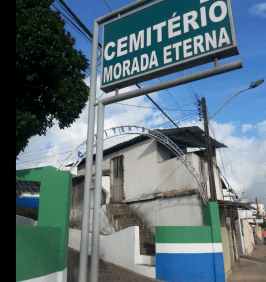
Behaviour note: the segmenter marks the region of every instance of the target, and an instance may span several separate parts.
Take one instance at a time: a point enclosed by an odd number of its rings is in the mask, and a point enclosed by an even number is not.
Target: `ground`
[[[227,282],[261,282],[266,282],[266,245],[255,245],[255,246],[252,252],[249,256],[245,256],[244,255],[245,259],[241,258],[240,263],[232,273],[228,275],[227,280]],[[260,262],[250,261],[254,258],[260,258]]]
[[[108,281],[113,282],[117,281],[130,282],[147,282],[162,281],[160,280],[152,279],[145,276],[140,275],[136,273],[126,269],[104,261],[100,259],[99,262],[99,273],[98,282]],[[78,282],[80,252],[71,248],[68,248],[68,254],[67,277],[67,282]],[[87,277],[87,281],[89,281],[90,273],[91,257],[89,254],[88,258]]]
[[[235,268],[227,277],[226,282],[266,282],[266,245],[256,245],[254,249],[250,255],[245,257],[245,259],[240,258],[240,262]],[[162,281],[160,280],[152,279],[138,274],[121,267],[115,265],[104,261],[100,259],[99,262],[99,275],[98,282],[108,281],[113,282],[117,281],[130,282],[143,282]],[[67,278],[67,282],[78,282],[79,266],[80,252],[68,247],[68,255]],[[91,256],[88,256],[87,281],[89,281],[90,274]],[[258,258],[262,262],[249,261],[254,258]]]

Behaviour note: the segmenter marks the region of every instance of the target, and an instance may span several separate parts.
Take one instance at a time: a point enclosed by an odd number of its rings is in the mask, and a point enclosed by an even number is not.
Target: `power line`
[[[65,3],[63,0],[58,0],[66,9],[69,13],[76,21],[81,28],[83,28],[84,31],[88,34],[91,39],[93,38],[93,35],[80,20],[74,13]],[[102,48],[101,42],[100,44],[98,41],[98,47]]]
[[[116,104],[128,106],[142,108],[156,109],[156,110],[159,108],[151,107],[141,106],[137,105],[133,105],[122,103],[116,102],[118,103],[114,103]],[[162,109],[165,111],[178,111],[178,109]],[[192,112],[193,111],[197,111],[195,110],[182,110],[184,111],[188,111]]]
[[[68,7],[62,0],[59,0],[65,7],[69,12],[75,19],[78,23],[88,35],[92,38],[92,34],[90,32],[76,16]],[[156,107],[172,122],[179,130],[179,128],[171,118],[162,110],[154,100],[147,95],[146,96],[152,103],[156,105]],[[101,45],[98,41],[98,45],[101,49],[102,47]],[[111,10],[107,3],[104,1],[105,3],[108,7]],[[190,139],[186,134],[181,131],[184,135],[185,135]],[[139,88],[142,88],[137,84],[136,86]],[[71,20],[72,24],[75,24],[72,22]]]
[[[180,107],[175,100],[167,88],[166,90],[172,99],[179,108],[183,113],[185,116],[186,116],[182,109]],[[157,79],[161,82],[160,78]]]
[[[107,6],[112,13],[111,7],[110,9],[109,5],[105,2],[107,1],[103,0],[104,2]]]
[[[52,4],[52,5],[56,11],[57,11],[65,18],[67,23],[75,30],[87,41],[91,44],[92,44],[92,42],[90,38],[73,22],[60,8],[56,6],[56,3]]]
[[[156,125],[151,125],[151,128],[155,128],[156,126],[160,126],[170,123],[170,122],[171,121],[160,124]],[[186,118],[181,119],[179,118],[174,120],[174,121],[178,121],[179,123],[188,119]],[[190,118],[197,115],[198,114],[192,113],[194,114],[190,114],[189,116]]]
[[[36,160],[48,158],[59,155],[71,152],[73,151],[67,151],[65,152],[54,155],[41,158],[33,159],[34,160],[29,160],[25,161],[17,162],[17,164],[22,164],[20,163],[28,162]]]
[[[55,145],[54,145],[49,148],[53,147],[69,143],[77,141],[83,139],[84,140],[87,138],[85,137],[83,138],[81,138],[67,142],[62,143]],[[21,152],[21,154],[27,154],[32,152],[41,150],[45,150],[47,148],[44,148],[40,149],[34,150],[27,152]]]

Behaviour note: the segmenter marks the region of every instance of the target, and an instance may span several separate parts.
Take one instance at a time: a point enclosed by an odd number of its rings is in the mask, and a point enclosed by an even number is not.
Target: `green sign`
[[[221,59],[239,54],[237,46],[232,14],[230,0],[165,0],[145,7],[137,11],[109,22],[103,25],[103,39],[101,75],[101,89],[107,93],[116,89],[120,89],[135,84],[213,61],[215,57]]]

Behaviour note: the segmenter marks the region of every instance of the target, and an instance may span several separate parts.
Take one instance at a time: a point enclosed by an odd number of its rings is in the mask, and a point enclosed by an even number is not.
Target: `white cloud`
[[[55,125],[52,128],[47,130],[47,134],[44,136],[35,136],[31,138],[25,152],[19,155],[19,161],[17,161],[17,169],[22,169],[45,166],[49,165],[57,167],[64,161],[71,152],[73,150],[86,139],[87,135],[88,109],[88,103],[79,118],[68,128],[60,130],[57,121],[54,121]],[[105,111],[105,130],[116,126],[131,125],[148,126],[165,122],[166,118],[150,107],[156,107],[146,100],[144,96],[134,98],[120,103],[133,105],[134,106],[129,106],[117,104],[107,105]],[[105,148],[109,147],[117,143],[136,137],[136,135],[128,135],[117,139],[111,140],[106,143]],[[114,92],[102,95],[102,92],[99,87],[100,83],[100,77],[98,77],[97,82],[96,99],[100,97],[103,99],[114,95]],[[119,94],[137,89],[135,85],[122,90]],[[96,106],[95,121],[95,134],[96,132],[97,110]],[[157,98],[157,93],[150,94],[154,100]],[[88,79],[86,83],[90,84]]]
[[[252,127],[252,125],[250,124],[243,124],[242,127],[242,133],[244,133],[251,129]]]
[[[249,10],[249,12],[253,15],[257,15],[261,17],[266,18],[266,3],[260,3],[258,4],[254,4]]]
[[[244,136],[235,136],[236,126],[232,124],[223,124],[223,125],[213,122],[212,126],[217,134],[216,139],[229,147],[227,148],[221,149],[222,161],[219,150],[216,151],[218,164],[223,174],[224,174],[222,159],[224,164],[226,177],[229,183],[239,196],[241,196],[241,192],[246,191],[253,202],[255,197],[259,197],[265,194],[266,180],[266,141],[262,134],[259,138],[255,137],[247,138]],[[265,132],[266,120],[251,127],[258,129],[256,130],[259,132]],[[224,130],[227,126],[227,134],[221,134],[221,130]]]
[[[248,124],[242,125],[242,132],[245,132],[252,127],[254,136],[249,138],[236,134],[237,130],[236,126],[233,122],[222,124],[212,121],[210,126],[214,129],[215,139],[229,147],[220,149],[222,156],[222,161],[219,150],[216,151],[218,164],[224,175],[223,163],[224,164],[226,177],[231,186],[237,193],[240,197],[242,191],[246,191],[251,199],[257,196],[258,198],[265,194],[266,180],[266,142],[265,138],[266,128],[266,120],[254,125]],[[17,169],[23,169],[50,165],[58,167],[69,154],[75,148],[86,139],[87,131],[88,104],[77,121],[70,127],[64,130],[60,130],[57,121],[52,128],[48,130],[46,136],[36,136],[31,138],[28,147],[24,153],[20,155],[21,159],[17,163]],[[154,106],[143,96],[132,99],[122,102],[122,103],[134,105],[134,107],[115,104],[106,106],[105,123],[105,130],[114,126],[131,125],[137,125],[150,127],[156,124],[160,124],[168,121],[160,112],[149,108]],[[124,141],[136,136],[135,135],[111,140],[106,143],[105,148]],[[182,122],[179,126],[198,126],[203,129],[203,123],[195,120],[190,122]],[[160,97],[154,92],[151,97],[157,101]],[[111,93],[102,95],[102,98],[113,95],[115,93]],[[102,93],[98,86],[97,91],[98,98]],[[128,91],[136,88],[133,86],[127,89]],[[214,137],[211,128],[210,135]],[[142,106],[147,108],[141,108],[137,106]]]
[[[258,199],[264,195],[266,190],[266,140],[265,136],[266,130],[266,121],[261,122],[254,125],[251,125],[254,130],[254,136],[249,138],[237,135],[237,127],[233,122],[222,124],[212,121],[210,128],[210,135],[218,141],[226,145],[229,148],[223,148],[216,150],[217,163],[223,175],[225,175],[227,180],[231,186],[236,192],[239,197],[241,197],[241,193],[246,192],[251,201],[255,201],[255,197],[258,197]],[[199,126],[202,130],[204,125],[200,122],[194,121],[190,123],[186,122],[181,124],[181,126]],[[260,201],[266,205],[266,197],[265,197]],[[213,135],[212,128],[214,132]]]

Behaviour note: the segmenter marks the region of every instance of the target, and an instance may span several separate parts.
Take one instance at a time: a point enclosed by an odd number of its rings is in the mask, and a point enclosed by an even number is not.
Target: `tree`
[[[38,135],[45,135],[48,129],[54,125],[53,120],[58,120],[60,130],[68,127],[77,119],[85,107],[88,100],[89,89],[83,80],[85,76],[84,72],[89,66],[88,60],[82,52],[74,48],[75,40],[64,28],[65,23],[57,12],[52,11],[50,7],[54,0],[16,0],[16,160],[19,153],[24,151],[29,139],[33,136]]]

